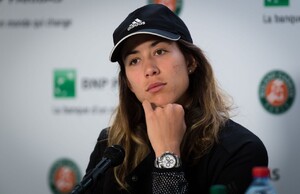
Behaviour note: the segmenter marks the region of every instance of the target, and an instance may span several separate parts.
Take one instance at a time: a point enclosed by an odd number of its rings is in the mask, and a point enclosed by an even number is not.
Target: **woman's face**
[[[125,70],[131,91],[136,95],[140,102],[147,100],[153,103],[157,106],[163,106],[170,103],[178,103],[184,105],[187,98],[187,91],[189,84],[189,77],[188,70],[193,67],[189,64],[180,50],[176,42],[149,35],[135,35],[127,40],[124,45],[122,51],[122,59],[125,66]]]

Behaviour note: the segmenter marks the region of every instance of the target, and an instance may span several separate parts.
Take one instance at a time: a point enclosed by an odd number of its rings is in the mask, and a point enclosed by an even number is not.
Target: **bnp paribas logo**
[[[178,15],[179,15],[180,12],[182,8],[183,0],[148,0],[148,3],[151,4],[155,3],[156,4],[162,4],[166,6],[171,10]]]
[[[294,82],[288,74],[282,71],[278,70],[274,70],[266,74],[263,78],[260,84],[259,89],[259,96],[261,103],[266,110],[271,113],[276,114],[281,114],[287,111],[292,105],[294,101],[296,93]]]
[[[266,7],[270,7],[285,6],[289,6],[289,0],[264,0],[264,4]]]
[[[58,69],[54,70],[54,97],[59,98],[74,98],[76,95],[76,71],[73,69]]]

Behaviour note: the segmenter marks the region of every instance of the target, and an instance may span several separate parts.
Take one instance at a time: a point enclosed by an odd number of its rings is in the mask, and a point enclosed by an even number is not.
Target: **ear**
[[[187,62],[187,69],[189,74],[193,73],[197,67],[196,61],[194,57],[190,57],[188,61]]]

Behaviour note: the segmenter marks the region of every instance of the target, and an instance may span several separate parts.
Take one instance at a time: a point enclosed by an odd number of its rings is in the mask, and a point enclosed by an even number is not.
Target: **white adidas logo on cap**
[[[141,25],[145,25],[145,22],[137,18],[129,25],[129,28],[128,26],[127,31],[129,31],[134,28]]]

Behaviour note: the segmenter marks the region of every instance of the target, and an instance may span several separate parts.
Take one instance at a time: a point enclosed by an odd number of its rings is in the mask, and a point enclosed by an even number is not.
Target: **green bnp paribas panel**
[[[265,1],[265,6],[269,7],[278,6],[289,6],[289,0],[265,0],[264,3]]]
[[[59,98],[74,98],[76,94],[76,71],[72,69],[57,69],[59,70],[54,70],[54,97]]]

